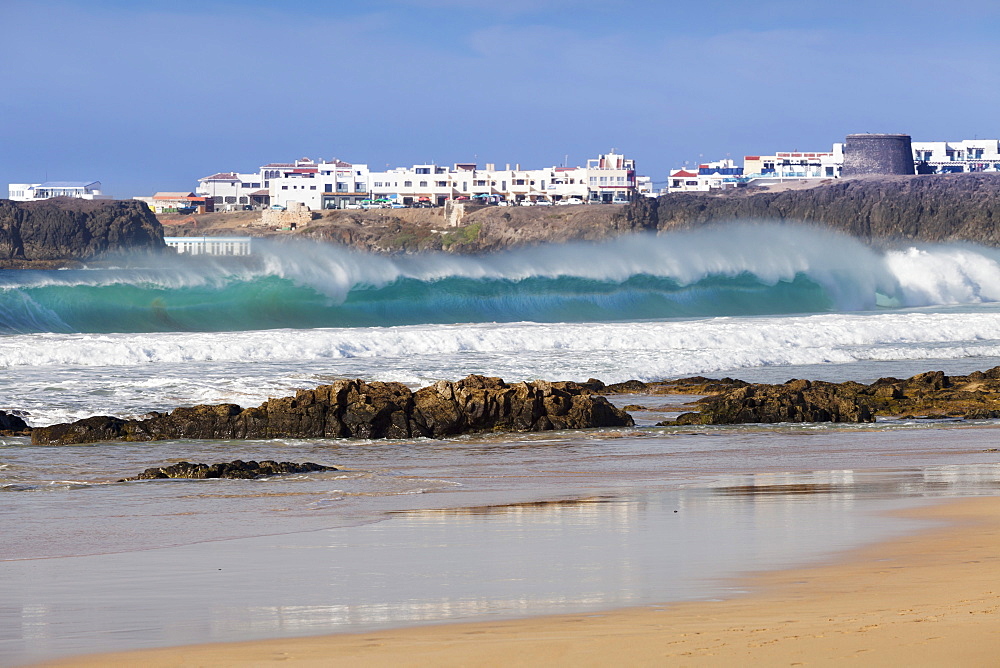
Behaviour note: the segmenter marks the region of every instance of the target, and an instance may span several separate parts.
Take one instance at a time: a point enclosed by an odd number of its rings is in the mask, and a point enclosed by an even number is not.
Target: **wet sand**
[[[960,666],[996,666],[1000,644],[1000,497],[966,499],[904,513],[945,523],[916,534],[848,553],[836,563],[751,576],[749,584],[756,593],[730,600],[641,607],[596,614],[563,615],[497,622],[451,624],[367,633],[179,647],[72,658],[44,664],[51,666],[141,665],[146,666],[340,665],[391,666],[669,665],[688,666],[757,665],[839,665],[854,659],[861,665]]]

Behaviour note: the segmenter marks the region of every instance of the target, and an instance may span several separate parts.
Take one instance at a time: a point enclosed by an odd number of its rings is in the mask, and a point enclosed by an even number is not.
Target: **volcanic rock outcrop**
[[[55,198],[36,202],[16,202],[0,199],[0,260],[9,263],[21,261],[88,260],[106,254],[133,250],[158,251],[165,248],[162,226],[145,203],[134,201],[102,201],[67,198]]]
[[[865,241],[919,241],[930,242],[965,241],[1000,247],[1000,175],[993,173],[872,177],[834,180],[812,188],[779,192],[763,192],[752,189],[733,189],[721,194],[675,193],[658,198],[655,209],[645,202],[628,205],[634,229],[656,229],[660,231],[697,227],[705,224],[738,220],[804,221],[846,233]]]
[[[234,404],[208,405],[180,408],[165,414],[155,413],[143,421],[101,416],[31,430],[33,444],[65,444],[110,441],[140,441],[180,439],[353,438],[379,439],[388,438],[441,437],[467,433],[498,431],[527,432],[563,429],[633,425],[631,417],[579,383],[538,381],[507,384],[502,379],[472,375],[458,382],[442,381],[414,392],[401,383],[343,380],[311,390],[301,390],[293,397],[270,399],[259,407],[244,409]]]
[[[875,422],[875,416],[900,417],[987,419],[1000,418],[1000,366],[984,372],[975,372],[966,376],[947,376],[941,371],[926,372],[907,379],[882,378],[869,385],[854,382],[832,383],[819,381],[791,380],[783,384],[748,384],[728,379],[717,381],[702,378],[684,379],[649,385],[650,392],[669,393],[674,385],[684,391],[696,388],[715,393],[696,401],[700,411],[681,414],[676,420],[659,423],[665,425],[723,424],[798,422]]]
[[[183,461],[170,466],[148,468],[139,475],[119,480],[121,482],[140,480],[177,478],[205,479],[251,479],[272,475],[296,473],[307,473],[321,471],[334,471],[339,469],[310,462],[300,463],[270,461],[249,461],[235,460],[231,462],[208,465],[201,463],[191,463]]]
[[[727,391],[704,400],[700,413],[687,413],[680,415],[675,424],[730,424],[796,422],[874,422],[875,417],[871,400],[862,393],[867,387],[858,383],[833,383],[803,380],[793,380],[783,385],[753,384]]]

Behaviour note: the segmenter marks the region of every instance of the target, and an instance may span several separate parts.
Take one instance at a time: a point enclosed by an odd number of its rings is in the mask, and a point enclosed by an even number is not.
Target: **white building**
[[[91,200],[106,200],[113,199],[109,196],[102,194],[100,181],[51,181],[43,183],[32,184],[28,183],[14,184],[9,184],[9,199],[15,201],[34,201],[47,199],[55,197],[68,197]]]
[[[275,206],[288,208],[301,205],[311,210],[332,209],[358,205],[365,200],[383,199],[403,205],[421,204],[440,205],[450,199],[487,199],[515,203],[544,201],[549,203],[577,198],[587,202],[628,202],[635,196],[639,184],[634,161],[612,151],[588,162],[586,167],[554,167],[524,171],[519,164],[498,169],[494,164],[487,164],[483,170],[473,163],[459,163],[449,167],[433,164],[423,164],[372,172],[363,164],[353,164],[337,160],[319,163],[305,157],[292,163],[271,163],[250,174],[232,172],[220,173],[200,179],[196,195],[212,199],[216,211]],[[651,184],[647,178],[643,183],[651,191]]]
[[[743,168],[737,166],[733,159],[728,159],[700,164],[696,171],[685,168],[670,171],[667,186],[667,192],[707,192],[737,186],[742,182]]]
[[[952,142],[911,142],[918,173],[932,174],[937,173],[990,172],[1000,171],[1000,139],[975,139]]]
[[[262,188],[262,182],[258,174],[246,174],[229,172],[215,174],[199,179],[199,184],[195,192],[197,196],[213,200],[214,211],[230,211],[264,207],[264,200],[267,195],[266,189]]]
[[[783,151],[770,155],[744,156],[743,176],[750,184],[788,180],[839,178],[843,162],[843,144],[834,144],[832,152],[821,152]]]
[[[207,237],[164,237],[164,241],[167,246],[173,248],[180,254],[226,256],[245,256],[251,254],[252,237]]]
[[[340,208],[370,196],[367,165],[353,165],[337,160],[330,162],[316,162],[309,158],[302,158],[290,163],[271,163],[261,166],[256,173],[241,173],[233,172],[219,173],[199,179],[197,195],[212,199],[216,211],[264,208],[271,206],[289,207],[296,202],[312,210]]]

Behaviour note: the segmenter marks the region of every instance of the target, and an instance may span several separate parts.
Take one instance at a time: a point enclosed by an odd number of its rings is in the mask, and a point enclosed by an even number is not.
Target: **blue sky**
[[[198,178],[219,171],[255,171],[260,164],[307,156],[369,164],[373,169],[424,162],[520,163],[524,168],[581,163],[614,147],[637,160],[639,172],[662,182],[670,168],[708,160],[785,150],[825,150],[851,132],[906,132],[917,141],[1000,137],[1000,3],[987,0],[827,2],[778,0],[701,2],[586,0],[412,0],[262,2],[77,0],[59,2],[0,0],[0,182],[101,179],[108,193],[120,197],[196,188]]]

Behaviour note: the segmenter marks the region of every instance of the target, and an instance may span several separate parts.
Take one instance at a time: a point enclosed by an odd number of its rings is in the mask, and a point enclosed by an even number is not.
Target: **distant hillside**
[[[164,248],[162,227],[146,205],[136,201],[93,201],[68,198],[56,198],[37,202],[16,202],[0,199],[0,262],[5,266],[18,266],[22,263],[47,261],[56,263],[68,261],[91,260],[109,253],[130,250],[160,250]]]

